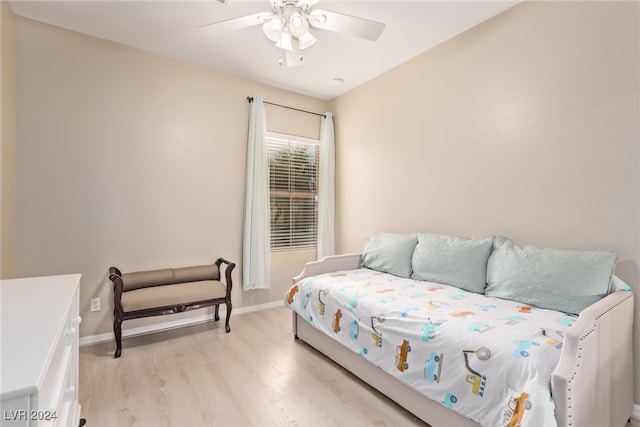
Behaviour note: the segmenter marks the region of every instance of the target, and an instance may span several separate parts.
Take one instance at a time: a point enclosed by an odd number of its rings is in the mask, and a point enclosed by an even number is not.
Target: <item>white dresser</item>
[[[79,309],[79,290],[80,274],[4,280],[0,281],[0,385],[1,389],[0,426],[79,426],[80,408],[78,401],[78,326],[80,322]]]

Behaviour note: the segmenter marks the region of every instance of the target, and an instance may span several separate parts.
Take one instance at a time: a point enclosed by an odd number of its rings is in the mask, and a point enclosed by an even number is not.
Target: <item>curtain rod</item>
[[[300,109],[292,107],[274,103],[263,101],[264,104],[267,104],[283,108],[297,111],[305,113],[319,116],[324,117],[327,115],[318,113]],[[247,101],[250,103],[253,102],[253,97],[248,96],[250,97],[247,97]]]

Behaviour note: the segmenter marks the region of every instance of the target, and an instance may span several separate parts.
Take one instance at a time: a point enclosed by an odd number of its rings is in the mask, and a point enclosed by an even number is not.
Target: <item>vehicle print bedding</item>
[[[512,301],[489,297],[442,284],[406,279],[364,268],[308,277],[293,285],[285,296],[285,303],[310,324],[427,397],[485,426],[555,426],[554,404],[550,391],[550,377],[560,357],[564,333],[578,317],[555,311],[536,308]]]

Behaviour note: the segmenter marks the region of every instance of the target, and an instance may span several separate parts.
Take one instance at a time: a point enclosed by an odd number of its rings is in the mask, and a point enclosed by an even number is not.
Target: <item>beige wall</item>
[[[638,2],[525,2],[328,104],[263,85],[20,18],[15,19],[16,41],[17,169],[16,274],[20,276],[81,272],[82,337],[111,331],[111,289],[104,273],[111,264],[126,271],[209,262],[219,255],[240,262],[247,106],[246,95],[262,94],[266,99],[320,112],[332,110],[336,121],[337,157],[337,243],[339,252],[360,251],[367,236],[376,231],[426,231],[467,235],[503,234],[524,244],[573,249],[615,248],[621,252],[617,273],[638,291],[640,284],[640,198]],[[240,264],[235,272],[234,307],[280,300],[290,279],[314,253],[274,255],[274,281],[272,290],[241,292]],[[269,129],[317,138],[319,126],[316,117],[268,107]],[[103,311],[89,313],[89,299],[103,296]],[[5,94],[3,85],[3,159],[4,163]]]
[[[640,290],[639,127],[639,2],[524,2],[333,101],[331,108],[336,117],[337,163],[337,231],[339,252],[361,251],[367,237],[377,231],[422,231],[473,236],[501,234],[524,244],[567,249],[618,249],[620,256],[616,272],[636,290]],[[640,336],[635,329],[636,360],[640,360]],[[640,377],[636,374],[636,402],[640,397]]]
[[[234,308],[282,300],[292,276],[316,255],[312,252],[275,255],[271,290],[242,292],[241,255],[246,145],[249,106],[246,96],[262,95],[266,100],[324,113],[328,103],[243,79],[18,17],[15,21],[16,37],[17,184],[16,269],[18,277],[81,272],[81,337],[110,332],[112,319],[112,287],[105,274],[111,264],[128,271],[209,263],[222,256],[238,264],[234,274]],[[268,129],[315,138],[319,137],[319,117],[273,107],[266,107]],[[125,322],[126,329],[153,322],[167,322],[167,317]],[[103,310],[90,313],[90,298],[102,296]]]
[[[14,21],[15,17],[7,1],[0,1],[0,131],[0,278],[10,278],[14,275],[15,253],[15,104],[15,71],[14,48]]]

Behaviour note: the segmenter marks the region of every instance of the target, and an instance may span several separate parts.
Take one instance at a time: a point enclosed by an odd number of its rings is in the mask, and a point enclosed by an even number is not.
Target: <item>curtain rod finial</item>
[[[253,102],[253,97],[249,96],[247,96],[247,100],[249,103]]]

